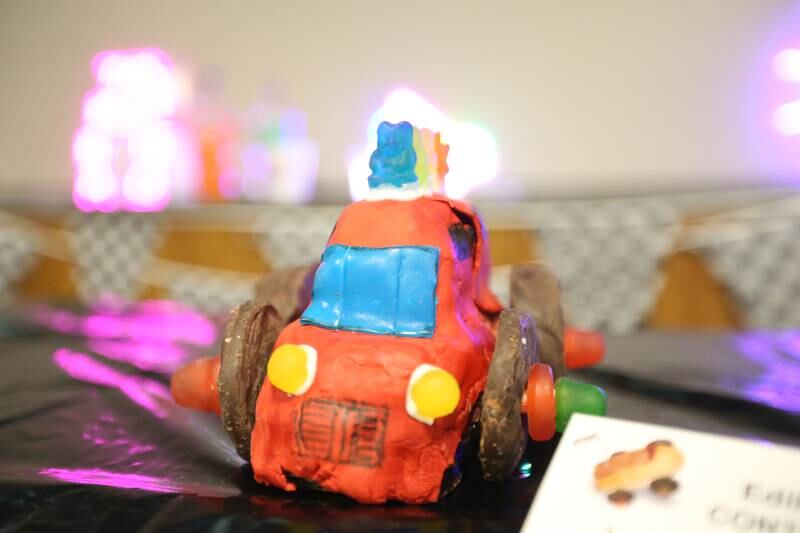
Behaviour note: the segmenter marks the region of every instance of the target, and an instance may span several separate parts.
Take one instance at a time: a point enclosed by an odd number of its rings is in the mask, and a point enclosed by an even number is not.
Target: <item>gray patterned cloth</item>
[[[531,203],[513,205],[517,227],[538,232],[539,252],[561,279],[568,321],[576,326],[620,334],[638,330],[660,290],[659,261],[674,248],[680,210],[667,200],[639,199]],[[706,236],[689,247],[705,252],[713,269],[736,297],[751,327],[768,328],[796,327],[800,322],[800,271],[794,266],[800,257],[800,201],[796,196],[716,216],[700,230],[691,230]],[[69,240],[75,263],[72,273],[81,298],[91,304],[109,295],[124,299],[134,299],[139,293],[159,239],[159,215],[134,213],[88,214],[76,213],[69,221]],[[272,268],[306,265],[318,259],[343,207],[307,207],[273,206],[264,208],[254,227],[254,238],[262,255]],[[172,297],[210,313],[224,312],[252,295],[252,278],[246,274],[185,267],[174,271],[164,283]],[[35,260],[38,243],[36,231],[0,218],[0,288],[6,289],[23,275]],[[507,272],[495,272],[494,286],[504,285]]]
[[[133,300],[140,294],[142,274],[152,260],[155,249],[160,241],[158,216],[151,213],[77,213],[68,220],[70,232],[68,238],[74,260],[72,276],[80,298],[87,303],[94,303],[109,297],[120,300]]]
[[[306,265],[319,260],[328,239],[342,210],[341,206],[308,207],[272,206],[265,209],[254,226],[254,237],[263,258],[274,268],[279,268]]]
[[[36,233],[26,227],[0,216],[0,304],[11,302],[11,286],[25,275],[34,266],[36,259],[36,252],[40,242]]]
[[[715,237],[715,241],[702,248],[713,269],[737,300],[740,308],[744,311],[748,326],[758,328],[797,328],[800,324],[800,270],[797,266],[800,262],[800,203],[794,198],[749,209],[745,211],[715,217],[708,232]]]
[[[549,203],[540,205],[533,204],[524,217],[529,227],[538,233],[541,254],[560,279],[568,322],[574,326],[620,334],[638,329],[657,296],[661,283],[659,269],[660,261],[673,247],[678,221],[678,211],[668,203],[649,200],[609,200],[605,201]]]
[[[170,299],[181,302],[197,310],[216,316],[224,315],[241,303],[253,298],[256,279],[255,275],[237,272],[216,270],[189,266],[171,267],[166,277],[166,286]]]

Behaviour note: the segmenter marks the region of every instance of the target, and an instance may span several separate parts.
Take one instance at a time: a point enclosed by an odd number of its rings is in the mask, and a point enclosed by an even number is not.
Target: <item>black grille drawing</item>
[[[302,404],[297,417],[297,444],[300,455],[341,464],[350,464],[370,468],[382,465],[386,423],[389,409],[357,402],[319,399],[309,399]]]

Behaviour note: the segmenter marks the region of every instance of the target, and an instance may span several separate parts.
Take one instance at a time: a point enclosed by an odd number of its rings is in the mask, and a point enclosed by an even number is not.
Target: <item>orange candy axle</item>
[[[572,370],[592,366],[597,364],[603,359],[605,351],[605,344],[604,337],[597,332],[567,328],[564,334],[564,348],[565,362],[567,367]]]
[[[553,376],[551,366],[544,364],[538,363],[533,365],[529,374],[528,383],[523,405],[528,417],[528,427],[531,438],[535,441],[548,441],[554,436],[556,429],[556,403]]]
[[[530,371],[527,387],[521,403],[522,410],[527,414],[529,434],[534,441],[546,441],[551,439],[557,431],[563,431],[572,413],[577,412],[605,416],[606,408],[606,398],[601,389],[562,377],[555,382],[551,367],[544,364],[534,364]],[[569,328],[565,330],[564,343],[564,353],[566,365],[569,369],[583,368],[597,364],[602,360],[605,350],[604,337],[599,333]]]
[[[197,410],[221,414],[217,382],[220,369],[220,356],[214,356],[199,359],[180,368],[172,375],[170,387],[173,398],[177,404]]]

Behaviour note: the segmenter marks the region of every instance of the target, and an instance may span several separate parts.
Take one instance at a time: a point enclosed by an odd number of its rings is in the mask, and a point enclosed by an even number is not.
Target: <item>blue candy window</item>
[[[436,309],[436,292],[439,252],[436,247],[406,246],[383,248],[370,248],[341,245],[331,245],[326,248],[315,277],[311,303],[301,317],[301,323],[335,329],[411,337],[431,337],[434,333]]]

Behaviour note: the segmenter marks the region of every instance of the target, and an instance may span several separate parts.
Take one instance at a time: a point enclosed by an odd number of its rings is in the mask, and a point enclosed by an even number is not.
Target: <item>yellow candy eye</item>
[[[274,387],[288,394],[295,395],[302,395],[310,388],[315,376],[317,364],[317,352],[313,347],[306,345],[285,344],[276,349],[271,356],[267,366],[267,378]]]
[[[427,424],[431,425],[436,418],[441,418],[454,412],[460,400],[460,386],[454,377],[448,372],[433,365],[423,364],[416,368],[409,381],[406,397],[406,410],[411,417]]]

